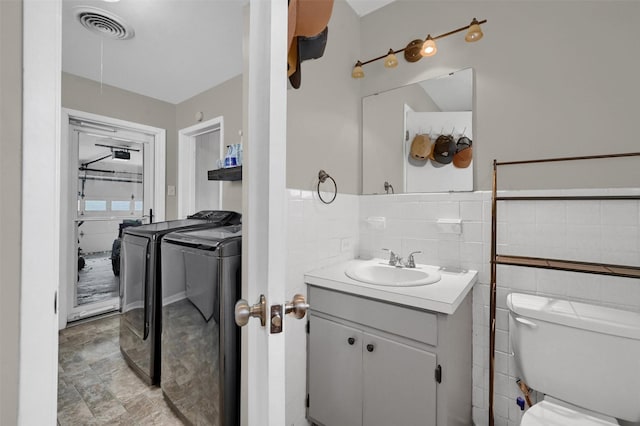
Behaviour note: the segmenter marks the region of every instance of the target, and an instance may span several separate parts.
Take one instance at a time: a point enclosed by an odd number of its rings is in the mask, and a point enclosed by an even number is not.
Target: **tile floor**
[[[182,422],[175,416],[164,400],[160,388],[149,386],[140,380],[126,364],[119,350],[118,338],[119,316],[115,315],[66,328],[59,333],[58,405],[58,426],[121,425],[172,425],[181,426]]]

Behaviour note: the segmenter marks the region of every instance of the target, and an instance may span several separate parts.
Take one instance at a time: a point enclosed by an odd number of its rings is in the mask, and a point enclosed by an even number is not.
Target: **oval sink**
[[[345,275],[357,281],[370,284],[386,286],[397,286],[402,287],[419,286],[431,284],[438,282],[441,278],[440,273],[435,270],[420,268],[422,267],[410,268],[399,268],[382,263],[379,261],[356,262],[345,270]]]

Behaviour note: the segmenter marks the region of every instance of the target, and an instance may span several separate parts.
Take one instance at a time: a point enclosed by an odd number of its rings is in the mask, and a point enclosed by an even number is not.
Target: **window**
[[[142,211],[143,209],[143,201],[135,201],[135,211]]]
[[[106,211],[107,209],[107,201],[105,200],[85,200],[84,205],[85,203],[85,211]]]
[[[127,200],[125,201],[118,200],[116,201],[111,201],[111,210],[114,211],[129,211],[131,207],[131,202]]]

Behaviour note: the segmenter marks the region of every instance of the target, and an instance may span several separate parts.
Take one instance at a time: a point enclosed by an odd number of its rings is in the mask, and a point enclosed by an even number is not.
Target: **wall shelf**
[[[640,278],[640,267],[577,261],[510,255],[502,255],[497,253],[497,211],[498,201],[510,201],[514,200],[529,201],[578,200],[640,200],[640,195],[597,195],[573,196],[569,195],[545,196],[510,196],[498,195],[497,182],[498,166],[531,164],[538,163],[560,162],[625,157],[640,157],[640,152],[633,153],[553,158],[521,161],[499,162],[494,159],[493,166],[492,199],[491,237],[491,272],[490,295],[490,312],[489,325],[490,329],[489,396],[489,426],[494,426],[494,387],[495,365],[496,321],[497,265],[507,265],[548,269],[633,278]]]
[[[502,255],[496,255],[495,264],[540,268],[558,270],[616,276],[634,278],[640,278],[640,267],[620,265],[593,263],[577,261],[518,256]]]
[[[208,180],[229,181],[237,181],[242,180],[242,166],[235,166],[237,167],[224,168],[213,170],[208,170]]]

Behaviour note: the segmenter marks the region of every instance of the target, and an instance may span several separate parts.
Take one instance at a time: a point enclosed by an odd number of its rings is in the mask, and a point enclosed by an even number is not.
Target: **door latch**
[[[283,326],[283,315],[290,315],[298,319],[304,318],[309,307],[309,305],[306,301],[304,296],[300,294],[296,294],[291,301],[288,302],[284,305],[273,305],[270,309],[270,332],[273,334],[281,333]]]
[[[270,309],[270,333],[273,334],[282,333],[282,325],[283,321],[282,316],[282,305],[272,305]]]

